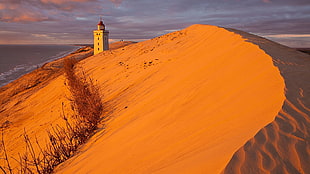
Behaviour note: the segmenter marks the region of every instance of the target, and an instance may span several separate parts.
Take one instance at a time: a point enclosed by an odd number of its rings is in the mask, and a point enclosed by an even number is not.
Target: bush
[[[47,132],[49,140],[45,148],[42,148],[37,139],[35,143],[39,150],[38,154],[35,152],[33,144],[27,134],[25,129],[23,136],[26,146],[26,152],[22,155],[19,156],[19,160],[14,159],[19,162],[19,168],[17,173],[40,173],[38,174],[52,173],[54,168],[58,165],[74,155],[80,145],[86,142],[93,134],[102,118],[101,117],[103,113],[103,106],[98,86],[94,85],[93,80],[87,77],[84,72],[79,76],[74,73],[74,65],[78,62],[72,58],[64,59],[64,70],[67,80],[67,84],[71,94],[69,98],[71,102],[71,107],[75,114],[71,116],[71,118],[66,117],[64,110],[64,103],[62,103],[62,111],[63,109],[62,117],[65,122],[65,126],[63,127],[57,125]],[[10,162],[5,147],[5,143],[3,139],[3,131],[1,144],[4,151],[4,157],[2,158],[6,162],[6,166],[0,166],[1,171],[12,174],[14,172],[10,165]]]

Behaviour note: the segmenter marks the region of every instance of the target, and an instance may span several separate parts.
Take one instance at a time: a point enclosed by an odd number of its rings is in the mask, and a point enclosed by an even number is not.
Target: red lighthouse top
[[[97,25],[98,26],[98,30],[105,30],[105,26],[102,20],[101,19]]]
[[[104,25],[102,20],[99,20],[101,21],[97,24],[100,25]]]

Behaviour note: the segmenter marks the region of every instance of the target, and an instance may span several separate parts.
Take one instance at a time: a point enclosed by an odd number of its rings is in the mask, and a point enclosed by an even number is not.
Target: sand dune
[[[274,120],[284,101],[284,82],[278,69],[273,66],[272,58],[266,54],[259,47],[244,40],[241,36],[215,26],[195,25],[186,29],[110,52],[108,51],[92,57],[80,64],[93,78],[97,79],[104,95],[104,99],[111,108],[111,120],[108,124],[107,129],[98,133],[81,151],[77,156],[68,161],[56,171],[60,173],[220,173],[225,167],[236,150],[252,137],[263,127]]]
[[[69,103],[65,94],[68,94],[68,90],[64,83],[65,78],[62,76],[63,72],[62,68],[63,64],[63,58],[46,64],[30,73],[29,73],[14,81],[0,88],[0,125],[4,132],[4,139],[7,151],[9,155],[12,168],[16,169],[18,162],[14,159],[19,159],[19,154],[24,155],[26,145],[24,142],[23,135],[25,130],[34,142],[36,137],[42,144],[43,147],[45,143],[44,139],[48,136],[46,131],[53,125],[60,123],[61,119],[61,110],[62,102]],[[90,46],[79,50],[65,57],[70,57],[74,56],[75,58],[82,59],[93,54]],[[6,162],[1,158],[0,163],[1,166],[6,166]],[[1,157],[3,157],[3,148],[1,145],[0,152]]]
[[[63,58],[46,64],[34,71],[25,75],[18,79],[0,88],[0,126],[4,131],[4,139],[7,150],[11,160],[11,166],[16,169],[18,162],[14,159],[19,159],[18,152],[22,155],[25,151],[26,144],[24,142],[23,135],[25,130],[34,143],[36,137],[43,148],[45,144],[45,138],[47,138],[47,131],[57,124],[62,124],[62,103],[64,103],[66,113],[69,112],[70,105],[68,99],[69,94],[68,87],[64,84],[65,80],[63,73]],[[93,50],[89,46],[78,50],[74,53],[67,56],[64,58],[73,57],[80,60],[90,56],[93,54]],[[132,42],[117,42],[110,45],[112,50],[121,47],[132,44]],[[5,162],[2,158],[0,161],[0,166],[6,166]],[[3,157],[3,148],[0,146],[0,156]]]
[[[242,147],[236,152],[223,172],[228,174],[239,173],[272,173],[291,174],[310,173],[310,148],[309,144],[310,136],[310,77],[310,56],[280,45],[262,38],[239,31],[230,30],[240,34],[250,42],[256,44],[268,54],[273,57],[274,65],[279,68],[282,76],[284,77],[286,89],[285,93],[286,99],[280,111],[273,122],[262,129]]]
[[[82,67],[99,85],[110,119],[106,129],[100,129],[79,151],[74,157],[57,168],[56,173],[132,173],[136,174],[143,173],[272,173],[309,173],[307,162],[309,158],[309,74],[309,56],[267,40],[235,30],[205,25],[193,25],[191,27],[143,42],[125,46],[130,43],[118,43],[113,50],[106,51],[86,59],[79,63],[79,71]],[[5,129],[5,138],[10,154],[16,155],[24,149],[21,138],[24,126],[32,137],[36,136],[43,139],[46,134],[45,130],[59,122],[63,101],[66,105],[65,112],[70,110],[66,94],[68,89],[64,84],[65,78],[60,74],[44,85],[25,96],[21,93],[2,104],[0,113],[1,123],[9,123]]]

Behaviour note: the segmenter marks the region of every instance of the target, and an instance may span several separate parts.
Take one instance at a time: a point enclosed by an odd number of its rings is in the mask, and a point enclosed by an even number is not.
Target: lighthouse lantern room
[[[95,30],[93,31],[94,37],[94,55],[95,55],[105,50],[109,50],[109,41],[108,43],[109,37],[109,31],[107,30],[106,29],[104,24],[101,18],[97,26],[97,30]]]

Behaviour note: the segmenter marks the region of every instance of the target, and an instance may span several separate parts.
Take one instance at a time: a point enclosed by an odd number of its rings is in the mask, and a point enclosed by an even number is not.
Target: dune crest
[[[80,64],[92,78],[97,80],[104,96],[104,101],[109,106],[111,119],[106,129],[99,132],[82,148],[79,154],[63,164],[56,172],[60,173],[204,173],[221,173],[234,153],[251,138],[263,127],[274,120],[284,101],[284,81],[278,69],[273,65],[272,58],[254,44],[247,42],[239,35],[219,27],[203,25],[193,25],[186,29],[112,51],[106,51],[87,59]]]
[[[93,49],[89,47],[84,47],[60,59],[47,63],[41,67],[0,88],[0,126],[4,131],[4,139],[6,148],[10,161],[12,167],[15,171],[19,171],[18,164],[19,154],[22,155],[26,152],[26,145],[23,136],[25,131],[35,145],[36,138],[39,141],[41,146],[44,147],[46,142],[47,134],[47,130],[50,130],[58,124],[62,126],[63,122],[62,116],[63,112],[62,106],[64,106],[64,112],[68,115],[71,111],[68,97],[70,93],[66,84],[66,79],[63,75],[63,60],[66,58],[74,58],[80,60],[93,55]],[[133,44],[133,42],[124,41],[126,42],[118,42],[111,44],[111,50],[123,47],[123,46]],[[1,145],[0,150],[0,166],[6,166],[3,150]],[[35,147],[37,154],[39,154],[39,149]]]
[[[254,174],[267,173],[296,174],[305,173],[310,173],[310,168],[309,164],[310,158],[310,147],[309,143],[310,137],[310,80],[310,56],[296,51],[295,50],[247,33],[230,29],[232,31],[241,35],[249,41],[257,45],[268,54],[273,57],[274,65],[279,68],[282,76],[284,77],[286,89],[285,93],[286,99],[281,110],[276,117],[274,121],[262,129],[242,147],[236,152],[227,166],[223,173],[231,174],[248,173]]]

